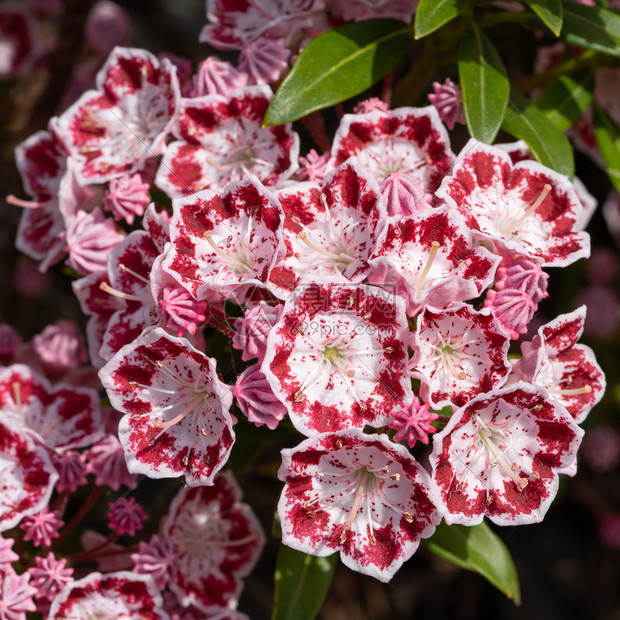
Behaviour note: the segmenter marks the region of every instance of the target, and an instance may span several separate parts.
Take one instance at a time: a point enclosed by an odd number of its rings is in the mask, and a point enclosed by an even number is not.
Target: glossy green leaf
[[[320,610],[331,583],[338,557],[338,553],[327,557],[317,557],[305,554],[281,544],[279,549],[275,574],[275,603],[272,620],[312,620]]]
[[[561,131],[565,131],[571,128],[591,103],[593,97],[592,93],[594,85],[594,70],[586,68],[575,72],[573,74],[561,76],[558,81],[547,88],[535,102],[535,107],[539,110]]]
[[[509,98],[510,86],[505,68],[497,52],[490,41],[473,23],[471,28],[465,35],[460,45],[458,68],[465,115],[469,131],[472,137],[488,144],[492,143],[501,125]]]
[[[471,527],[456,525],[447,526],[443,521],[436,530],[433,536],[424,542],[432,552],[464,569],[479,573],[517,605],[521,603],[519,581],[515,565],[508,550],[497,535],[483,522],[479,525]]]
[[[620,130],[613,120],[596,104],[593,107],[593,121],[595,134],[598,146],[604,160],[607,172],[612,183],[618,192],[620,189]]]
[[[563,9],[561,0],[526,0],[527,3],[534,12],[549,28],[557,37],[562,29],[563,19]]]
[[[457,17],[465,5],[467,0],[420,0],[416,10],[414,23],[415,33],[415,38],[419,39],[433,32],[448,22]]]
[[[512,90],[506,115],[502,124],[502,128],[512,135],[525,141],[536,158],[543,164],[571,178],[574,174],[574,159],[571,145],[566,137],[553,123],[549,122],[547,116],[516,91]]]
[[[565,2],[564,7],[564,25],[561,35],[564,40],[572,44],[599,51],[612,56],[620,57],[620,13],[600,7],[583,5],[576,2]]]
[[[376,19],[349,24],[325,33],[313,39],[303,50],[289,74],[277,91],[266,114],[264,122],[265,126],[283,124],[301,118],[314,111],[333,105],[365,91],[392,69],[404,54],[411,40],[412,27],[391,19]]]

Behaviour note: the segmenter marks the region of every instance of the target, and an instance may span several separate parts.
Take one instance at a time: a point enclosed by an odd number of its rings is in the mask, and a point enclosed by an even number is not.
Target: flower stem
[[[52,551],[58,548],[92,508],[103,491],[103,486],[97,486],[92,489],[90,494],[82,505],[79,511],[75,515],[71,521],[69,522],[60,535],[54,542],[51,547]]]

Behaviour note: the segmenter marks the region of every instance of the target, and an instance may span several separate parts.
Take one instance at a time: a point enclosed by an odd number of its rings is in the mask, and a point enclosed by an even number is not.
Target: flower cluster
[[[72,288],[88,320],[87,351],[74,324],[63,320],[23,345],[7,326],[0,335],[0,465],[2,469],[1,530],[31,541],[45,552],[18,575],[9,536],[0,547],[0,572],[5,603],[17,619],[33,608],[33,596],[51,618],[92,616],[113,618],[234,617],[244,578],[254,567],[266,537],[227,466],[241,415],[257,426],[290,425],[304,437],[296,447],[283,450],[278,476],[285,485],[277,508],[284,544],[318,557],[338,552],[348,567],[387,582],[441,522],[477,525],[485,516],[501,526],[541,521],[557,491],[560,474],[575,474],[583,421],[605,391],[605,380],[590,348],[577,343],[584,329],[584,307],[541,325],[530,340],[520,339],[521,356],[509,356],[547,295],[548,267],[563,267],[589,255],[589,236],[584,230],[592,210],[579,184],[535,161],[522,143],[490,146],[471,140],[455,155],[446,126],[462,121],[458,88],[451,82],[428,97],[438,106],[392,108],[370,100],[342,118],[329,149],[300,156],[300,138],[291,125],[262,126],[274,83],[288,69],[289,55],[330,24],[381,15],[408,21],[415,3],[338,0],[328,8],[319,0],[240,5],[226,0],[207,1],[209,20],[200,38],[221,49],[243,49],[238,67],[208,57],[193,75],[183,74],[183,63],[135,49],[116,46],[97,74],[95,86],[16,149],[17,163],[29,201],[10,196],[9,202],[24,208],[17,239],[18,249],[39,262],[42,271],[63,260],[76,277]],[[116,493],[108,511],[110,535],[65,558],[54,553],[76,525],[62,514],[68,494],[87,484]],[[184,479],[157,534],[129,551],[122,537],[134,538],[147,517],[140,504],[117,493],[140,476]],[[206,344],[216,330],[228,338],[240,365],[234,377]],[[100,571],[74,581],[72,565],[95,560]],[[117,418],[103,406],[97,389],[101,383]],[[164,192],[172,207],[150,200]]]

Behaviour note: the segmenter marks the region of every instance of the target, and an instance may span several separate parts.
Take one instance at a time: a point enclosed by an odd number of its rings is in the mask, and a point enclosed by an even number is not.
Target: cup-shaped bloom
[[[298,430],[308,436],[316,433],[342,430],[354,427],[362,428],[366,424],[377,427],[389,424],[394,406],[412,401],[411,382],[407,372],[407,356],[408,328],[402,299],[380,289],[363,285],[337,284],[329,282],[322,285],[315,282],[302,283],[298,288],[298,295],[287,301],[280,319],[270,332],[267,343],[267,352],[261,368],[277,398],[286,405],[292,422]]]
[[[545,391],[522,382],[478,396],[453,414],[445,429],[434,436],[434,447],[431,460],[437,493],[432,498],[443,512],[446,523],[479,524],[485,515],[499,525],[514,525],[534,523],[542,520],[558,489],[559,471],[571,465],[575,458],[583,433],[562,405],[549,399]]]
[[[187,340],[171,336],[161,328],[148,329],[132,343],[124,346],[101,370],[99,375],[113,406],[125,414],[119,425],[119,438],[123,446],[129,471],[155,478],[176,477],[184,474],[188,485],[209,485],[227,460],[234,441],[233,418],[229,412],[232,401],[232,390],[218,379],[214,360],[194,348]]]
[[[350,568],[386,582],[390,580],[405,560],[409,559],[417,549],[421,539],[431,536],[442,516],[427,496],[432,482],[428,475],[403,446],[392,443],[385,435],[366,435],[358,430],[321,434],[307,439],[295,448],[282,450],[283,461],[278,474],[285,485],[278,507],[284,544],[311,555],[326,556],[338,551],[344,564]]]

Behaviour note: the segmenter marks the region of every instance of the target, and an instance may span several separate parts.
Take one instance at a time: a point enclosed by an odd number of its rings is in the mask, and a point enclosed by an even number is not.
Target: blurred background
[[[607,377],[608,392],[584,424],[587,433],[580,453],[579,470],[574,479],[564,479],[558,496],[542,525],[496,530],[513,554],[521,581],[523,604],[517,608],[477,574],[465,572],[434,556],[423,546],[387,586],[339,566],[320,616],[326,620],[382,620],[406,618],[453,619],[496,618],[542,620],[577,618],[620,620],[620,375],[618,336],[620,263],[617,244],[598,206],[588,229],[592,237],[592,258],[561,270],[550,270],[549,297],[541,303],[533,328],[584,303],[589,307],[583,343],[592,347]],[[20,59],[6,57],[7,43],[21,26],[16,23],[0,26],[0,323],[12,324],[26,341],[61,317],[86,325],[62,264],[40,274],[37,263],[18,253],[13,244],[22,209],[7,204],[3,198],[11,193],[26,198],[13,158],[14,147],[35,132],[46,128],[49,118],[63,110],[85,90],[94,86],[94,76],[114,43],[144,48],[154,53],[167,52],[189,59],[193,67],[215,51],[198,42],[198,34],[206,21],[204,0],[136,0],[114,3],[89,0],[26,0],[0,4],[0,16],[8,9],[22,11],[31,31]],[[269,532],[280,487],[276,477],[280,448],[296,445],[296,436],[269,441],[251,469],[240,480],[246,497]],[[239,608],[254,619],[270,618],[273,595],[273,577],[278,541],[271,537],[261,562],[247,580]],[[141,481],[135,495],[154,514],[164,514],[180,482]],[[577,153],[577,175],[602,206],[610,191],[609,180],[588,157]],[[517,73],[533,62],[533,45],[507,31],[500,46],[507,65]],[[468,137],[462,127],[451,134],[455,153]],[[409,104],[426,105],[430,84],[417,86],[421,94]],[[303,153],[314,146],[300,125]],[[337,117],[328,111],[325,116],[328,127],[336,125]],[[235,53],[217,55],[235,61]]]

